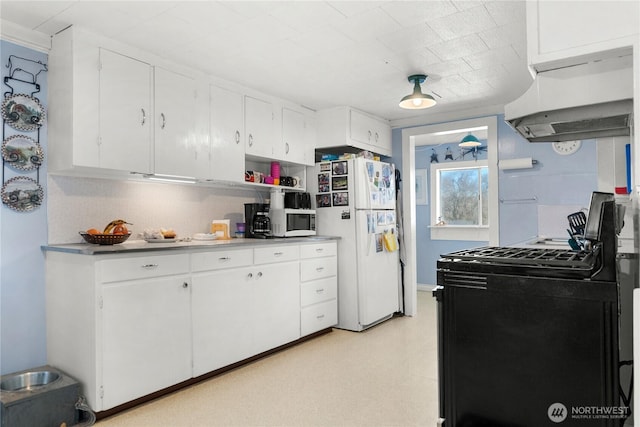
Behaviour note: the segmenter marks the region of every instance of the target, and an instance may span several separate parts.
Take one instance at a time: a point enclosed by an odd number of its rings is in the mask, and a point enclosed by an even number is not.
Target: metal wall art
[[[37,82],[38,76],[43,72],[47,72],[47,66],[41,62],[10,55],[6,66],[9,70],[8,75],[4,75],[4,83],[10,90],[5,92],[0,108],[0,112],[3,121],[2,134],[2,182],[1,197],[2,203],[11,209],[20,212],[28,212],[42,205],[44,198],[44,191],[39,182],[39,174],[40,168],[44,161],[44,152],[39,142],[40,138],[40,129],[45,121],[45,110],[40,101],[34,95],[40,92],[40,86]],[[24,176],[16,176],[6,180],[5,175],[6,166],[17,171],[36,172],[36,179]],[[14,86],[25,87],[33,87],[34,91],[29,94],[15,92]],[[34,137],[20,134],[7,135],[7,126],[15,131],[24,132],[35,132]]]

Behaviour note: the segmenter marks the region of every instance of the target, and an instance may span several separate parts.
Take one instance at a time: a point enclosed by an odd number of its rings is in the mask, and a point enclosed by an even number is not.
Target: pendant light
[[[481,142],[475,136],[470,133],[464,137],[459,143],[459,147],[466,148],[473,148],[477,147],[481,145]]]
[[[430,95],[422,93],[420,85],[422,83],[426,80],[427,76],[420,74],[415,75],[408,76],[408,81],[414,83],[414,88],[413,93],[402,98],[399,104],[400,107],[406,109],[423,109],[431,107],[436,104],[436,100]]]

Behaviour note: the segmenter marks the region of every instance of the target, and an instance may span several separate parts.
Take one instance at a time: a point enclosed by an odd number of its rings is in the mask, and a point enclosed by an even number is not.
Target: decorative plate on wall
[[[2,202],[10,208],[19,212],[25,212],[30,211],[38,207],[42,204],[44,196],[44,192],[41,186],[33,179],[28,177],[19,176],[9,179],[2,188],[1,194]]]
[[[44,123],[45,117],[44,107],[40,103],[38,99],[32,96],[24,94],[14,94],[5,98],[2,104],[2,117],[8,125],[17,130],[24,131],[35,131]]]
[[[40,144],[33,139],[23,135],[15,135],[5,139],[2,145],[2,156],[6,164],[14,168],[21,170],[28,171],[36,169],[41,166],[44,160],[44,155]]]

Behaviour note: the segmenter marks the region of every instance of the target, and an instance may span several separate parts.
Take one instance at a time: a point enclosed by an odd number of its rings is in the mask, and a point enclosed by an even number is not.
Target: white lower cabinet
[[[301,291],[300,308],[301,336],[305,336],[338,324],[337,289],[337,244],[334,240],[330,242],[313,244],[301,246],[301,260],[300,267]]]
[[[101,412],[275,348],[337,323],[336,242],[327,243],[274,245],[210,250],[191,249],[174,253],[153,251],[128,254],[88,255],[51,251],[46,252],[47,280],[47,343],[48,363],[61,369],[80,381],[83,394],[94,411]]]
[[[248,267],[195,274],[192,280],[193,287],[192,292],[193,376],[196,377],[250,357],[252,353],[253,321],[251,317],[250,303],[252,282],[252,268]]]
[[[53,252],[46,252],[47,282],[46,302],[47,308],[47,362],[66,372],[81,382],[83,394],[94,411],[103,411],[191,378],[191,327],[189,254],[159,255],[147,253],[103,255],[95,256]]]
[[[192,281],[193,376],[199,376],[295,340],[299,338],[299,279],[298,246],[288,245],[283,247],[275,247],[196,253],[192,261],[193,276]]]
[[[254,352],[259,353],[295,340],[300,337],[299,303],[300,295],[298,274],[299,270],[298,261],[275,264],[262,265],[256,268],[252,290],[252,300],[254,327]]]
[[[102,366],[103,408],[110,408],[162,389],[191,378],[190,297],[188,275],[149,279],[129,282],[119,282],[103,285],[101,317],[102,331]]]

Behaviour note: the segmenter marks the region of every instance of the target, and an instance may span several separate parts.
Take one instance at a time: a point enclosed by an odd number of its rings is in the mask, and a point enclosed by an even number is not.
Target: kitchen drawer
[[[301,281],[304,282],[337,275],[337,260],[335,256],[333,257],[329,257],[310,259],[302,260],[300,269]]]
[[[110,282],[131,280],[187,273],[189,272],[189,254],[171,255],[135,256],[128,258],[105,259],[98,262],[98,268],[100,280],[102,283]]]
[[[214,270],[239,267],[252,265],[253,261],[253,249],[233,249],[231,250],[226,250],[202,252],[195,252],[191,254],[191,267],[193,272],[210,270]]]
[[[318,243],[305,245],[301,245],[300,250],[300,258],[303,259],[320,257],[329,256],[335,256],[337,253],[337,245],[335,241],[324,243]]]
[[[285,245],[283,246],[271,246],[260,248],[254,248],[254,264],[262,264],[278,262],[290,261],[299,259],[299,245]]]
[[[306,307],[301,310],[301,336],[305,336],[323,329],[333,326],[337,324],[337,300],[333,300]]]
[[[301,283],[301,306],[303,307],[337,298],[337,277],[329,277],[327,278]]]

